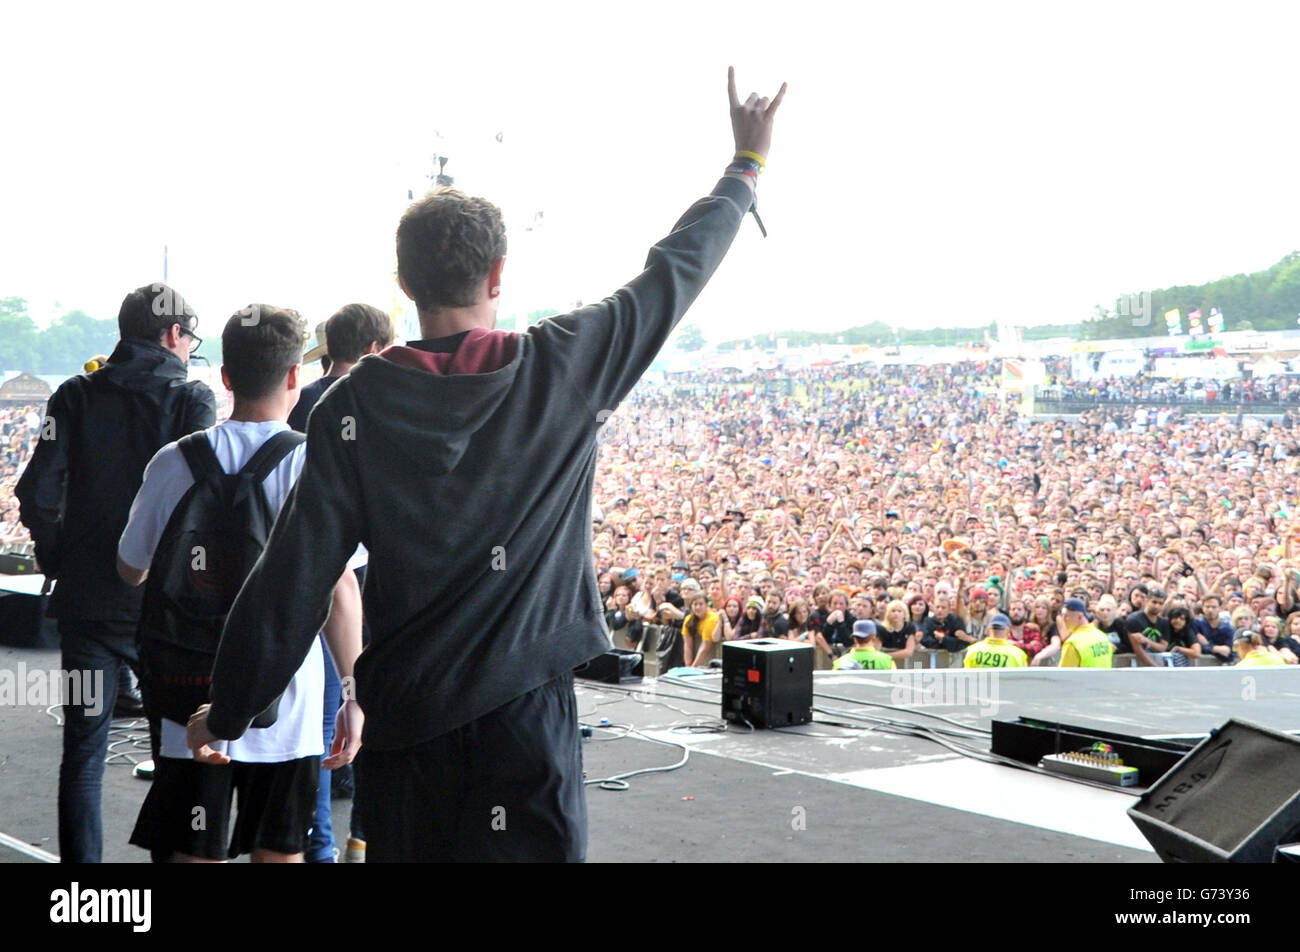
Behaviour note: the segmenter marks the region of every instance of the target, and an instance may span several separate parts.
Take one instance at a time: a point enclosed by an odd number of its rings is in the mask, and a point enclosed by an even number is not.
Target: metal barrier
[[[1289,410],[1293,411],[1300,410],[1300,403],[1293,401],[1260,400],[1251,402],[1225,401],[1189,398],[1157,397],[1114,400],[1097,397],[1055,397],[1035,396],[1034,413],[1038,415],[1075,414],[1099,409],[1144,407],[1151,408],[1177,408],[1187,412],[1228,415],[1241,413],[1281,415]]]

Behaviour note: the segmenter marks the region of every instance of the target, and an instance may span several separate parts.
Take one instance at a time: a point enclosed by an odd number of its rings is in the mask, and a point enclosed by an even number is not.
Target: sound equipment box
[[[770,728],[812,722],[814,646],[779,639],[724,642],[722,648],[722,716],[724,720]]]
[[[1128,814],[1164,862],[1271,862],[1279,846],[1300,840],[1300,739],[1255,724],[1233,719],[1212,733],[1147,790]]]
[[[34,558],[29,555],[24,555],[10,552],[0,553],[0,574],[15,575],[33,575],[38,574]]]
[[[576,667],[573,671],[574,677],[613,684],[642,682],[644,674],[644,656],[639,652],[612,648],[604,653]]]

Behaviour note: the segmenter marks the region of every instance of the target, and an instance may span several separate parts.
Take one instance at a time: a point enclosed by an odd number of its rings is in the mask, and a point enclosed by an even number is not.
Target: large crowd
[[[1178,409],[1101,404],[1073,418],[1029,419],[998,393],[999,364],[975,363],[860,371],[818,369],[786,378],[727,382],[719,372],[641,385],[605,425],[593,515],[593,550],[599,586],[615,646],[643,645],[648,627],[682,631],[686,664],[707,664],[723,640],[779,635],[812,642],[825,665],[852,646],[854,622],[872,620],[885,650],[898,663],[924,648],[957,653],[985,635],[994,614],[1007,615],[1010,637],[1034,664],[1054,663],[1061,655],[1067,601],[1078,598],[1118,654],[1131,654],[1138,664],[1181,666],[1202,657],[1232,664],[1250,654],[1294,665],[1300,652],[1300,498],[1300,413],[1272,418],[1195,416]]]
[[[14,488],[39,439],[41,420],[41,407],[29,406],[0,408],[0,549],[30,540],[30,534],[20,521],[18,501],[14,494]]]
[[[997,361],[926,367],[826,368],[746,380],[718,371],[643,383],[604,426],[593,516],[593,549],[599,588],[615,645],[645,645],[645,630],[666,627],[685,633],[686,664],[707,664],[722,641],[776,635],[812,642],[823,665],[852,647],[854,622],[873,620],[886,650],[900,665],[920,648],[958,652],[985,635],[993,614],[1006,613],[1011,639],[1037,665],[1059,657],[1064,602],[1078,597],[1119,655],[1132,654],[1139,664],[1182,664],[1178,656],[1238,661],[1237,636],[1257,634],[1260,649],[1294,665],[1300,655],[1300,498],[1300,412],[1270,419],[1195,416],[1175,408],[1125,407],[1105,398],[1108,382],[1073,388],[1099,399],[1097,407],[1071,419],[1027,419],[1000,393]],[[0,409],[0,547],[28,540],[12,490],[39,437],[39,406]]]

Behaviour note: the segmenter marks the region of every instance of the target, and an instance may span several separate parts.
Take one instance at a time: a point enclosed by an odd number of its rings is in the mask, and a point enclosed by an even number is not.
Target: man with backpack
[[[123,670],[136,667],[135,635],[141,606],[141,594],[124,585],[115,570],[115,551],[146,464],[163,445],[215,422],[215,396],[204,383],[187,381],[187,362],[199,344],[196,315],[176,291],[162,283],[134,289],[123,301],[118,316],[120,339],[104,367],[66,380],[49,399],[35,452],[16,487],[23,523],[30,531],[41,572],[58,582],[49,600],[49,615],[58,619],[63,670],[78,672],[116,694]],[[63,708],[63,748],[58,781],[59,853],[63,862],[100,862],[102,855],[102,784],[113,705],[88,706],[69,697]]]
[[[147,467],[118,548],[118,572],[129,585],[147,582],[138,637],[146,711],[162,719],[161,749],[151,787],[130,842],[180,861],[219,861],[250,852],[255,862],[300,861],[312,823],[322,751],[323,656],[315,638],[285,692],[254,720],[254,728],[219,752],[219,764],[195,762],[185,742],[185,721],[207,699],[209,678],[226,612],[265,545],[279,511],[289,497],[305,458],[302,436],[289,430],[286,420],[299,395],[298,370],[304,336],[302,319],[291,310],[255,305],[231,317],[224,330],[222,379],[235,396],[230,420],[162,448]],[[342,675],[349,678],[360,647],[360,596],[350,566],[340,577],[325,635]],[[333,755],[324,761],[327,768],[351,761],[359,746],[362,718],[355,700],[341,707]],[[229,833],[232,794],[239,793],[239,817]]]

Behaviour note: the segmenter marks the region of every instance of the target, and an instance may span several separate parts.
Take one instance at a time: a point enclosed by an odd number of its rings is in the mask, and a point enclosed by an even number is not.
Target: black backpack
[[[225,473],[203,430],[177,441],[195,481],[176,505],[159,540],[146,582],[137,640],[140,661],[142,694],[147,713],[185,724],[198,707],[209,700],[211,674],[225,619],[245,579],[264,548],[276,517],[262,489],[262,483],[305,436],[293,431],[279,432],[264,443],[237,474]],[[260,729],[275,724],[279,697],[251,723]]]

